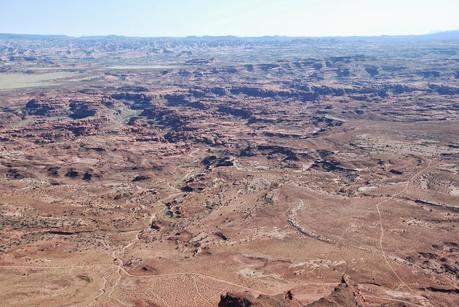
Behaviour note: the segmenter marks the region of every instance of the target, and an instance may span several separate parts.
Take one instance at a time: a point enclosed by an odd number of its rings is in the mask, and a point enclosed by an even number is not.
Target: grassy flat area
[[[136,70],[155,69],[162,69],[175,68],[179,66],[175,65],[113,65],[115,66],[111,66],[105,67],[105,69],[120,70]]]
[[[0,73],[0,90],[5,90],[25,88],[34,87],[54,85],[63,79],[71,77],[78,75],[78,73],[72,72],[52,72],[48,73],[33,74],[25,73]]]

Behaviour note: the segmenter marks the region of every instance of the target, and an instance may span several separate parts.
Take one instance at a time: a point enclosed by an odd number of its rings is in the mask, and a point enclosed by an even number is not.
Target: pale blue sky
[[[227,35],[250,36],[273,35],[308,36],[374,35],[389,34],[418,34],[459,29],[459,0],[67,0],[0,0],[0,33],[61,34],[76,36],[113,34],[135,36],[177,36],[200,35]]]

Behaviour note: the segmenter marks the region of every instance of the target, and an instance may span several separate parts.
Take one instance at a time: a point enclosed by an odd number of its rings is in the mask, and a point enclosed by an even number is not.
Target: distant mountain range
[[[370,36],[331,36],[319,37],[279,36],[242,37],[234,36],[198,36],[176,37],[137,37],[113,35],[99,36],[87,36],[75,37],[63,35],[51,35],[29,34],[0,33],[0,40],[56,40],[60,41],[69,40],[106,40],[110,41],[117,40],[132,40],[136,41],[151,40],[189,41],[256,41],[260,42],[271,41],[313,40],[330,40],[355,41],[355,40],[364,41],[438,41],[459,40],[459,30],[458,30],[419,35],[392,35]]]

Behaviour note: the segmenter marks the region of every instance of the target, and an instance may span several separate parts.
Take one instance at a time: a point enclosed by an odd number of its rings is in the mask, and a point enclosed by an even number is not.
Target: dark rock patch
[[[438,93],[440,95],[459,95],[459,87],[454,87],[442,85],[433,84],[429,84],[428,86],[430,91]]]
[[[228,106],[219,106],[218,109],[219,112],[225,114],[231,115],[237,117],[244,118],[242,119],[247,119],[251,117],[252,116],[252,112],[249,110],[244,109],[240,108],[236,108]]]
[[[8,179],[15,180],[20,180],[26,178],[26,175],[19,171],[19,170],[12,168],[10,170],[9,168],[6,174],[6,178]]]
[[[125,93],[120,93],[112,94],[111,97],[113,99],[122,101],[125,105],[134,110],[142,110],[147,108],[151,106],[152,104],[152,97],[145,95],[146,94],[133,93],[123,92]]]
[[[48,166],[47,172],[48,176],[55,177],[59,176],[59,170],[60,168],[56,166],[50,166],[49,168]]]
[[[118,88],[119,91],[128,92],[137,92],[135,93],[142,92],[147,92],[148,90],[147,88],[140,86],[122,86]]]
[[[224,232],[218,231],[214,233],[216,234],[215,235],[225,241],[229,240],[228,239],[228,237],[224,234],[222,233]]]
[[[135,182],[145,181],[150,179],[150,177],[145,175],[139,175],[135,177],[134,177],[132,181]]]
[[[436,78],[440,77],[440,72],[436,71],[432,71],[434,70],[430,71],[423,71],[419,73],[418,74],[424,78]]]
[[[91,180],[93,176],[93,174],[88,171],[86,171],[83,175],[82,180],[87,181],[91,181]]]
[[[75,169],[73,168],[69,168],[71,169],[68,169],[65,175],[66,177],[73,178],[77,178],[79,176],[79,172]]]
[[[365,68],[365,70],[372,78],[376,77],[379,73],[378,67],[374,66],[369,66]]]
[[[88,102],[82,101],[71,101],[70,104],[70,114],[69,116],[73,119],[81,119],[95,115],[97,111],[95,107],[90,105]]]
[[[53,116],[56,110],[49,102],[39,101],[35,99],[33,99],[27,102],[27,103],[23,109],[24,113],[28,115],[45,116]]]
[[[215,156],[208,156],[201,161],[201,164],[205,166],[206,168],[219,167],[224,167],[233,166],[234,164],[232,157],[228,156],[219,157]]]

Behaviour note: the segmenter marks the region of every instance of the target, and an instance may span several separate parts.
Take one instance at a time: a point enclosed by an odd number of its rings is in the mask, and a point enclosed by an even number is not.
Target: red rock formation
[[[303,305],[293,297],[293,294],[289,291],[282,295],[272,296],[264,295],[260,295],[256,298],[252,295],[248,293],[229,293],[222,295],[218,307],[238,307],[259,306],[282,307],[304,306],[309,307],[348,307],[352,306],[359,307],[363,307],[367,306],[365,299],[358,288],[356,284],[353,283],[349,276],[345,274],[342,277],[341,283],[333,290],[331,294],[307,305]]]

